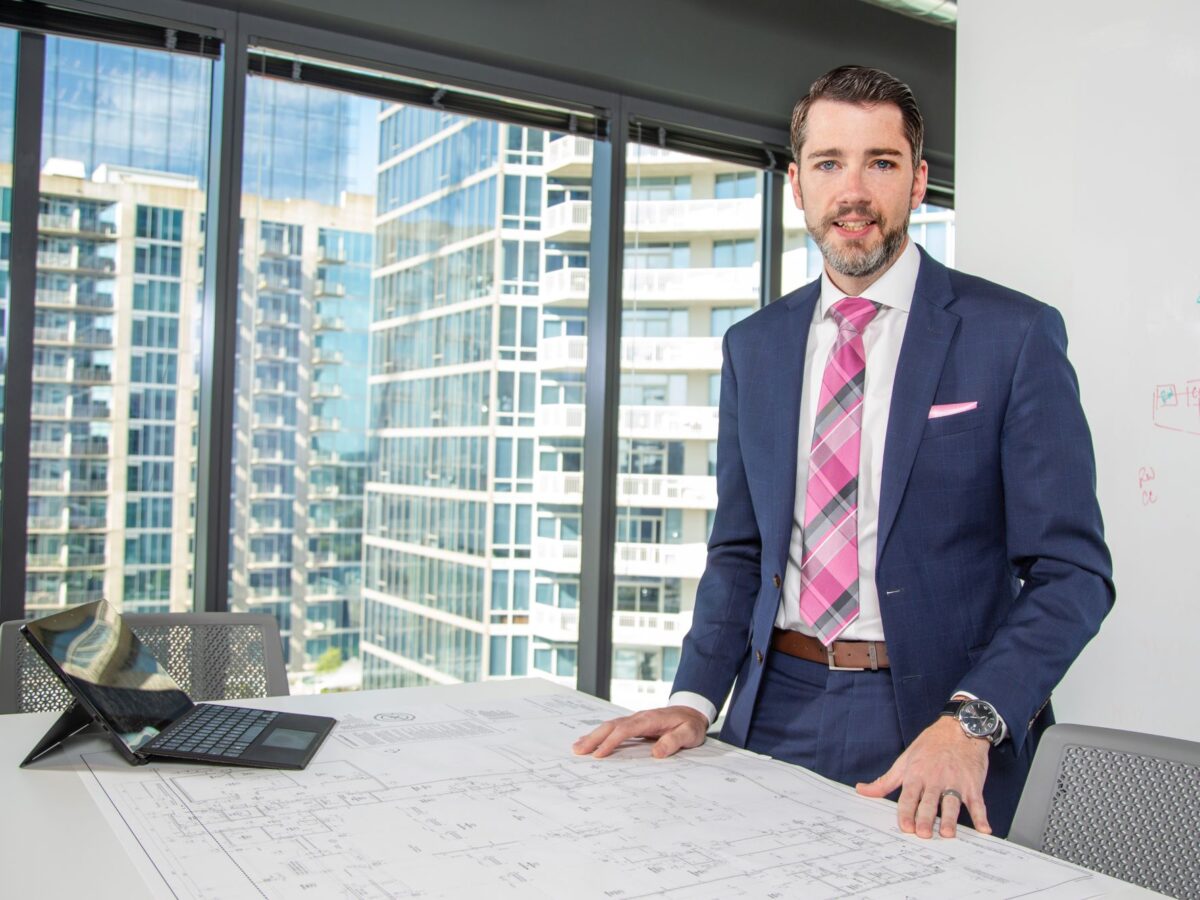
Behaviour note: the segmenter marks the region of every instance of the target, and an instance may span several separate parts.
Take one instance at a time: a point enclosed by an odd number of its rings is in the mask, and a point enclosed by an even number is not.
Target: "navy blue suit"
[[[1093,452],[1073,370],[1067,360],[1065,328],[1057,311],[1024,295],[942,266],[922,251],[919,274],[897,368],[884,450],[876,573],[895,708],[905,746],[935,720],[943,704],[958,689],[991,701],[1008,725],[1008,738],[992,750],[984,796],[995,833],[1006,833],[1039,736],[1052,719],[1049,696],[1114,602],[1111,566],[1096,498]],[[819,280],[791,293],[730,328],[725,337],[717,457],[718,502],[704,571],[673,689],[700,693],[720,708],[732,686],[734,693],[720,737],[738,746],[746,746],[778,608],[793,521],[800,404],[806,340],[820,291]],[[977,403],[969,412],[929,419],[932,404]],[[877,774],[883,774],[894,760],[880,759]]]

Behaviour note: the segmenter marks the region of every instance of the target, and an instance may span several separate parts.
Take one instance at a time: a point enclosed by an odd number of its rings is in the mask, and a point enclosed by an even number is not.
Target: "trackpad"
[[[300,751],[306,749],[318,735],[314,732],[283,728],[274,728],[263,740],[259,746]]]

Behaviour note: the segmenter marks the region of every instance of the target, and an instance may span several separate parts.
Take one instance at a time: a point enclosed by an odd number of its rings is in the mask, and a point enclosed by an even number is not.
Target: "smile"
[[[873,220],[863,221],[845,221],[835,220],[834,224],[840,229],[847,232],[856,233],[863,231],[875,224]]]

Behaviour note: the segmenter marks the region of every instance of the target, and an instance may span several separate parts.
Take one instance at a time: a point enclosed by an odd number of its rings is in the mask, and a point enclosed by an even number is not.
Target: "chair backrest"
[[[232,613],[130,614],[122,617],[193,701],[216,700],[288,695],[289,691],[277,620],[268,614]],[[72,700],[64,686],[19,632],[23,619],[0,624],[0,713],[63,710]]]
[[[1054,725],[1042,737],[1008,839],[1047,854],[1176,898],[1200,898],[1200,743],[1091,726]]]

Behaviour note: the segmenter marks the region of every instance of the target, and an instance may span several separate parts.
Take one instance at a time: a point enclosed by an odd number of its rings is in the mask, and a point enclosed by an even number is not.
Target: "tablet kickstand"
[[[61,744],[69,737],[92,723],[92,717],[86,709],[76,700],[66,709],[21,763],[22,768]]]

